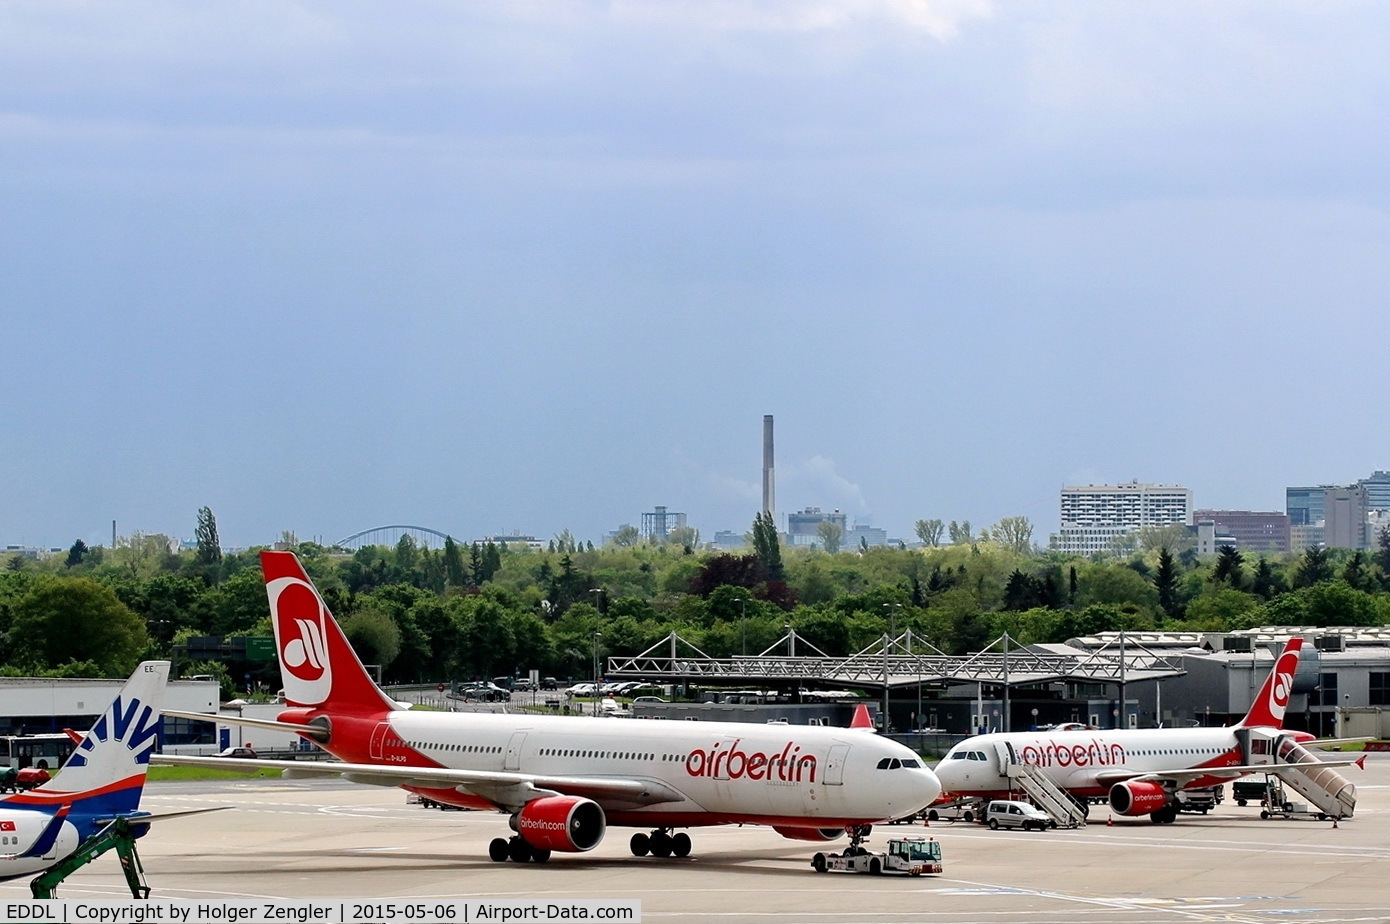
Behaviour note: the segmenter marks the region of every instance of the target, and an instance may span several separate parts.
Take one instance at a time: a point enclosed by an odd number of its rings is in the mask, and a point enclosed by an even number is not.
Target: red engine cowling
[[[515,817],[514,828],[531,847],[568,852],[579,852],[591,850],[601,841],[606,830],[606,819],[601,807],[592,800],[577,797],[554,796],[536,799],[526,804]]]
[[[1149,814],[1161,810],[1170,800],[1170,796],[1161,784],[1149,782],[1122,782],[1110,787],[1109,800],[1111,807],[1116,813],[1127,816],[1135,816]]]
[[[845,828],[823,828],[819,829],[779,826],[774,826],[773,830],[785,838],[804,841],[822,842],[834,840],[845,835]]]

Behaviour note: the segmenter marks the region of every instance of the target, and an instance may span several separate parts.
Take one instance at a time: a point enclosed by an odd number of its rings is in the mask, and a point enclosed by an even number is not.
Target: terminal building
[[[126,679],[0,678],[0,735],[15,736],[61,733],[67,728],[82,733],[88,730],[123,687]],[[165,717],[160,738],[160,751],[175,753],[212,753],[219,749],[218,737],[212,725]],[[175,680],[168,682],[164,707],[177,710],[216,713],[219,706],[219,684],[214,681]]]

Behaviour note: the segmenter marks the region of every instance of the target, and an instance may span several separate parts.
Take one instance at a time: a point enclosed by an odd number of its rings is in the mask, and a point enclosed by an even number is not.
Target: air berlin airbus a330
[[[292,729],[317,743],[344,763],[167,757],[156,758],[169,763],[209,762],[221,767],[279,767],[289,776],[337,774],[354,782],[401,787],[445,804],[507,812],[516,835],[491,841],[491,859],[545,862],[553,851],[584,852],[597,846],[609,825],[651,828],[630,838],[633,855],[684,856],[692,850],[689,835],[672,829],[725,824],[766,824],[786,837],[811,841],[858,835],[866,825],[912,814],[940,796],[941,783],[912,751],[890,740],[848,729],[732,723],[643,721],[581,717],[430,712],[403,709],[375,686],[293,553],[266,551],[261,554],[288,707],[275,723],[244,723]]]
[[[1282,729],[1303,640],[1297,636],[1288,641],[1244,718],[1234,727],[997,733],[974,736],[952,747],[936,769],[948,794],[957,797],[1004,797],[1017,785],[1009,768],[1030,764],[1054,784],[1074,797],[1084,811],[1088,797],[1107,797],[1114,813],[1127,816],[1149,815],[1155,823],[1172,823],[1178,815],[1178,790],[1214,786],[1257,771],[1289,779],[1360,761],[1319,761],[1303,747],[1313,736]],[[1344,780],[1323,775],[1321,786],[1334,786],[1339,805],[1328,813],[1345,818],[1354,806],[1355,787]]]

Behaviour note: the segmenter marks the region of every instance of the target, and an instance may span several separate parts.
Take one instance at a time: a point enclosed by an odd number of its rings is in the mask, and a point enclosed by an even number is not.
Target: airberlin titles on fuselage
[[[800,746],[788,742],[780,752],[770,755],[762,751],[746,752],[738,748],[742,739],[736,739],[726,748],[717,742],[710,750],[696,749],[690,752],[685,762],[685,769],[689,776],[698,778],[767,780],[787,783],[816,782],[817,759],[811,754],[800,755]]]

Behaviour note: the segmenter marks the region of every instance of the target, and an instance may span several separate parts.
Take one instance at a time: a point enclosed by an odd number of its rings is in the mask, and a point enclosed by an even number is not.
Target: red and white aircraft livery
[[[765,824],[787,837],[820,842],[848,833],[856,839],[869,824],[910,815],[935,800],[942,790],[938,779],[911,750],[888,739],[836,728],[703,722],[653,722],[604,718],[412,711],[402,708],[375,686],[293,553],[264,551],[262,561],[288,706],[273,727],[292,727],[345,763],[169,757],[156,758],[171,763],[207,762],[220,767],[281,767],[287,776],[338,774],[354,782],[402,787],[442,803],[508,813],[516,836],[491,841],[491,859],[544,862],[553,851],[588,851],[601,841],[609,824],[652,828],[631,837],[633,855],[686,856],[692,847],[689,836],[671,829],[720,824]]]
[[[1177,790],[1210,787],[1253,772],[1273,773],[1287,779],[1292,773],[1307,774],[1328,766],[1343,766],[1353,761],[1319,761],[1298,744],[1309,736],[1281,730],[1303,640],[1297,637],[1289,639],[1247,714],[1237,726],[1216,728],[1084,730],[984,734],[972,737],[954,746],[935,768],[947,794],[953,797],[1002,797],[1019,788],[1015,778],[1020,765],[1032,765],[1052,783],[1074,797],[1084,812],[1089,797],[1107,796],[1115,814],[1131,816],[1149,815],[1155,823],[1172,823],[1178,814]],[[1354,787],[1337,777],[1344,807],[1333,814],[1349,815],[1354,803]]]

